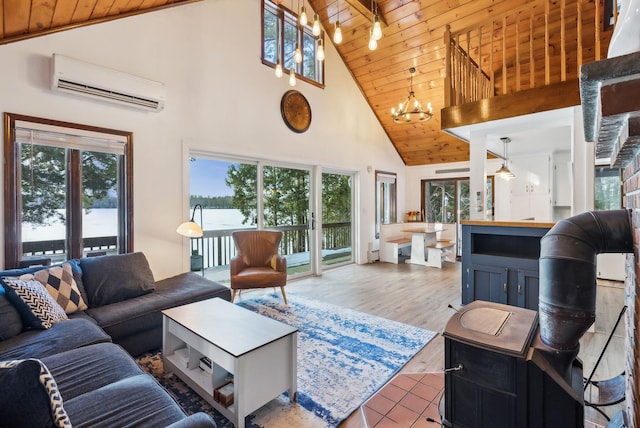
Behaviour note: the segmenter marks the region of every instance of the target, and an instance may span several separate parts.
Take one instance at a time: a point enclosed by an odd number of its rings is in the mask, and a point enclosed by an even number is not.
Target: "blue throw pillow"
[[[37,359],[28,359],[24,360],[0,361],[0,410],[0,424],[5,428],[18,428],[71,427],[71,423],[64,409],[62,398],[58,390],[55,380],[45,365]]]
[[[8,299],[15,307],[22,317],[24,324],[28,327],[38,329],[48,329],[58,322],[68,319],[64,310],[53,298],[42,284],[34,279],[29,279],[25,280],[15,277],[2,278],[2,283]],[[29,273],[27,276],[32,277]]]

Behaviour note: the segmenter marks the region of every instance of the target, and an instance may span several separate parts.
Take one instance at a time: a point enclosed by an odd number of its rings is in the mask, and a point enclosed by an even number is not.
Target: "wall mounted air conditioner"
[[[89,97],[145,110],[160,111],[164,108],[166,93],[165,84],[104,67],[88,63],[58,54],[53,54],[51,69],[52,76],[51,83],[53,90]]]

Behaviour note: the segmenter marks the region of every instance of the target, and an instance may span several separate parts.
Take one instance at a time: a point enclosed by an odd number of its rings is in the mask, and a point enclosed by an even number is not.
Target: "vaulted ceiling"
[[[441,131],[440,111],[444,106],[445,48],[444,38],[445,26],[450,25],[453,31],[467,28],[508,12],[523,5],[542,2],[535,0],[378,0],[377,8],[383,22],[383,36],[374,52],[368,49],[369,32],[371,27],[371,0],[278,0],[295,12],[302,3],[318,12],[325,32],[325,43],[331,43],[335,21],[339,18],[344,36],[343,42],[335,47],[349,69],[397,151],[407,165],[420,165],[469,160],[469,144]],[[0,45],[63,30],[195,2],[199,0],[0,0]],[[391,107],[406,99],[409,89],[411,66],[416,68],[413,80],[413,88],[417,97],[425,106],[428,101],[432,104],[434,115],[432,120],[415,124],[397,124],[392,121],[390,113]],[[588,3],[594,0],[561,0]]]

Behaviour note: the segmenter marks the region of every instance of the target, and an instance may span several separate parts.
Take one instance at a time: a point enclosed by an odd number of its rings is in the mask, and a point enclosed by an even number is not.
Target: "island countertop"
[[[540,228],[552,228],[555,224],[555,222],[545,222],[529,220],[464,220],[460,222],[463,225],[484,226],[507,227],[517,227]]]

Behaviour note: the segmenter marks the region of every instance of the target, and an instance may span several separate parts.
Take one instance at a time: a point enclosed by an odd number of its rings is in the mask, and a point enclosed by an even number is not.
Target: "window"
[[[298,15],[287,9],[268,0],[263,0],[262,53],[262,63],[274,68],[280,57],[285,74],[293,67],[296,73],[296,77],[320,87],[324,87],[324,76],[323,61],[316,60],[316,52],[321,39],[324,43],[324,32],[317,38],[313,36],[311,26],[302,27],[298,25]],[[303,58],[301,64],[296,64],[293,59],[296,46],[300,46]]]
[[[111,253],[124,253],[132,250],[132,133],[112,130],[5,113],[5,120],[5,186],[4,208],[5,212],[5,268],[11,268],[34,259],[49,259],[54,262],[93,255]]]
[[[392,173],[376,171],[376,220],[375,237],[379,238],[381,224],[388,224],[397,222],[396,176],[396,174]]]
[[[621,169],[601,166],[596,166],[595,171],[595,210],[610,210],[622,208],[622,190]]]

